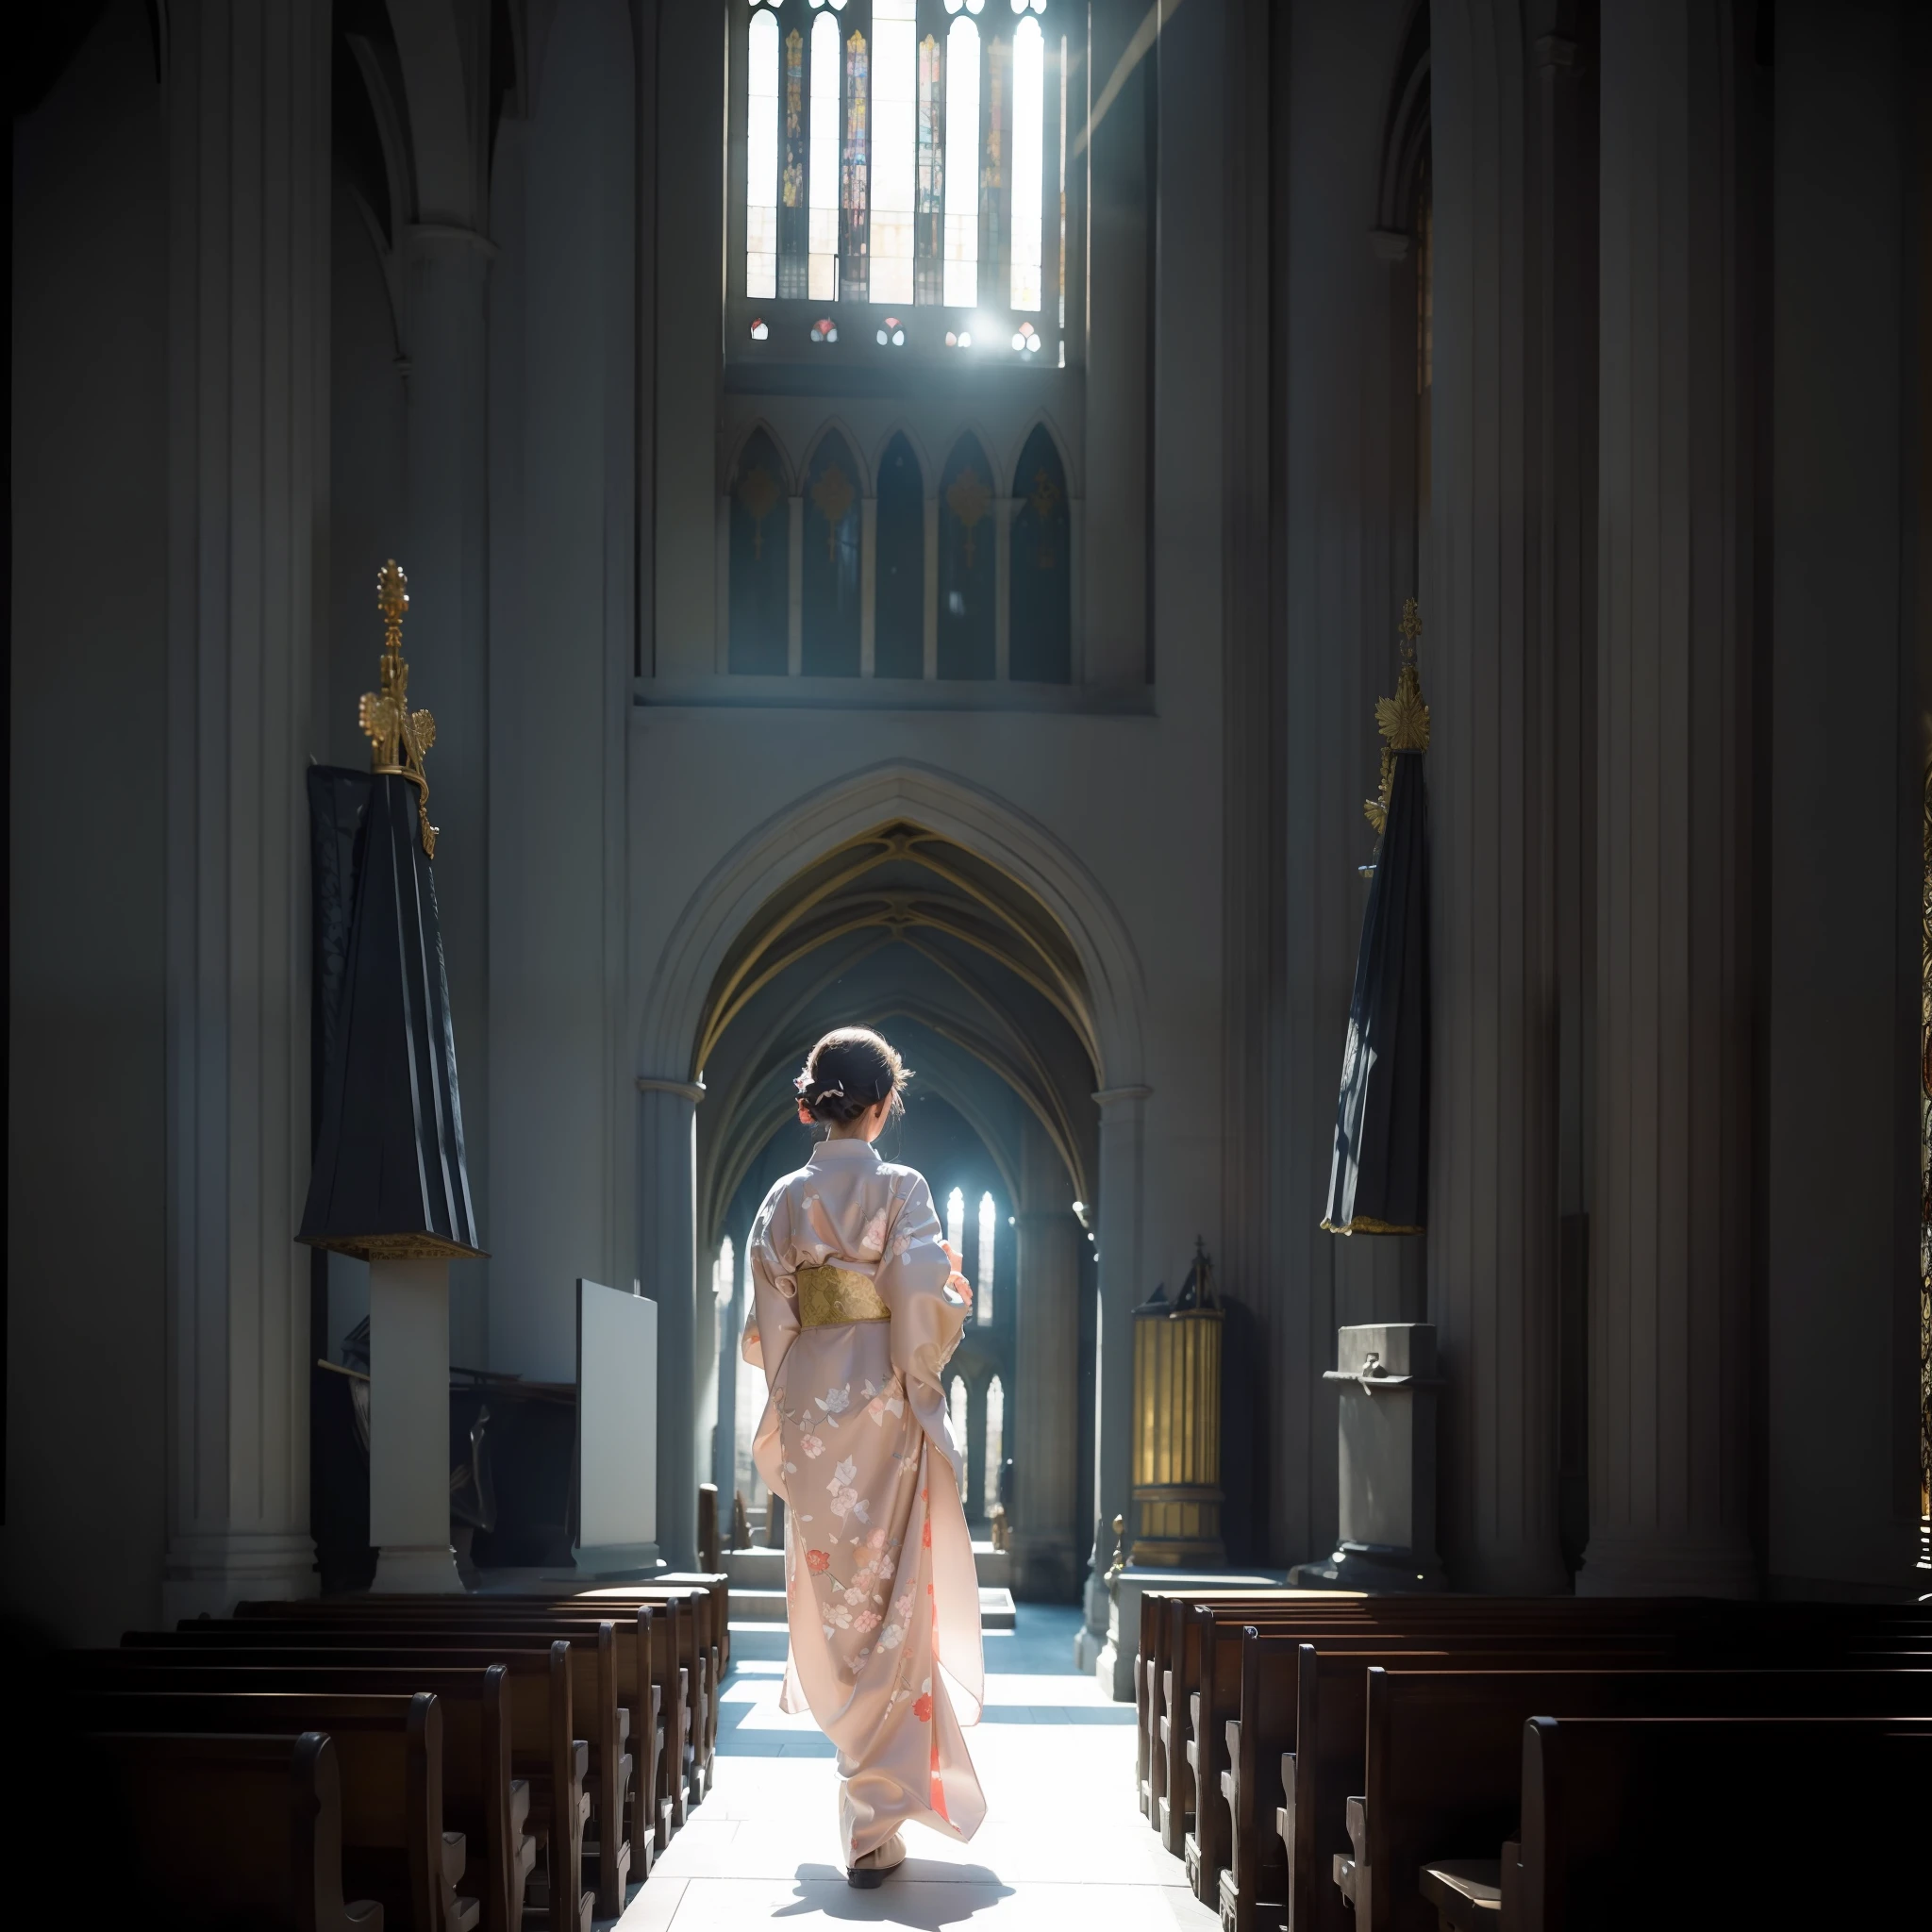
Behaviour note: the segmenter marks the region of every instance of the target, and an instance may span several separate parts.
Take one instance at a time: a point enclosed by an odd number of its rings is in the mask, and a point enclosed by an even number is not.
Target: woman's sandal
[[[856,1889],[873,1889],[881,1885],[887,1874],[905,1861],[906,1852],[902,1837],[896,1832],[877,1847],[854,1860],[848,1870],[848,1885]]]

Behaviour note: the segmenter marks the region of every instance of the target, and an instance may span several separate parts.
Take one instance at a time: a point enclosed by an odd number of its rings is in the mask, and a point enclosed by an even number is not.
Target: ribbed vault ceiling
[[[1023,1125],[1030,1114],[1056,1146],[1081,1198],[1091,1198],[1095,1037],[1088,982],[1065,929],[1034,893],[964,847],[908,823],[895,821],[828,853],[765,903],[721,966],[700,1025],[698,1060],[708,1092],[700,1115],[700,1224],[709,1240],[765,1143],[791,1117],[791,1082],[813,1039],[837,1024],[874,1024],[896,1041],[926,1090],[942,1093],[979,1133],[1018,1197]]]

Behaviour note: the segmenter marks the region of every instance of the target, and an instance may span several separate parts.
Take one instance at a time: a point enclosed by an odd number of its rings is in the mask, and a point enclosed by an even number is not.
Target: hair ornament
[[[810,1085],[811,1075],[808,1068],[800,1073],[794,1079],[794,1091],[803,1095]]]

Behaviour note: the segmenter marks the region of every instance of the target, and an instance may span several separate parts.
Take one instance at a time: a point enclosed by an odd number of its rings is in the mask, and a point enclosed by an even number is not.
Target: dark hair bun
[[[815,1045],[794,1085],[801,1104],[815,1121],[826,1124],[846,1124],[884,1100],[891,1100],[893,1112],[902,1111],[901,1091],[912,1075],[891,1045],[877,1033],[864,1028],[841,1028],[825,1035]]]

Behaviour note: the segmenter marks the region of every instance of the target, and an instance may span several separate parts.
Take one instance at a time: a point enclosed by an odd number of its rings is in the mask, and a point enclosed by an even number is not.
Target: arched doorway
[[[721,1344],[734,1316],[707,1289],[726,1236],[741,1255],[741,1203],[804,1158],[804,1138],[784,1107],[799,1057],[819,1030],[857,1019],[887,1029],[921,1074],[921,1088],[960,1116],[1009,1189],[1017,1363],[1001,1380],[1002,1437],[1016,1463],[1016,1567],[1054,1580],[1041,1593],[1060,1595],[1085,1564],[1098,1524],[1127,1504],[1130,1308],[1141,1294],[1142,975],[1122,920],[1084,866],[1041,826],[985,791],[928,766],[889,761],[812,792],[742,840],[691,898],[658,958],[637,1012],[639,1277],[660,1303],[659,1535],[675,1560],[691,1546],[694,1484],[717,1472]],[[1027,1280],[1041,1270],[1094,1284],[1076,1311],[1071,1371],[1041,1366],[1028,1328]],[[1091,1424],[1064,1394],[1094,1364]],[[1050,1476],[1060,1493],[1045,1507],[1032,1490]],[[1058,1429],[1069,1449],[1028,1451]]]
[[[1087,978],[1065,930],[1035,896],[966,846],[903,818],[869,829],[802,867],[759,907],[718,968],[698,1030],[706,1099],[695,1123],[699,1255],[738,1255],[770,1182],[806,1159],[811,1140],[791,1114],[791,1078],[809,1041],[836,1024],[873,1024],[891,1035],[915,1072],[904,1119],[887,1130],[879,1151],[925,1173],[977,1291],[974,1315],[948,1370],[968,1519],[986,1536],[1007,1457],[1016,1585],[1024,1596],[1070,1597],[1085,1553],[1082,1496],[1091,1484],[1092,1321],[1082,1348],[1082,1308],[1091,1298],[1092,1267],[1073,1204],[1091,1195],[1097,1148],[1095,1046]],[[749,1438],[762,1384],[740,1375],[735,1344],[748,1307],[749,1284],[741,1267],[728,1282],[719,1274],[711,1331],[702,1336],[697,1455],[725,1494],[751,1482]]]

